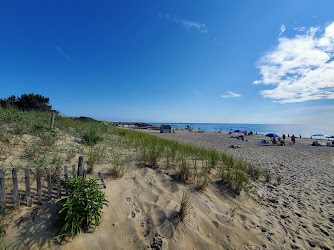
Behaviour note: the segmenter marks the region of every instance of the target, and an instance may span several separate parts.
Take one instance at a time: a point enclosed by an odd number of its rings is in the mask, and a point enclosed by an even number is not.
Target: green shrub
[[[82,139],[83,143],[88,145],[89,146],[94,146],[98,143],[103,141],[104,139],[104,138],[98,135],[96,131],[97,130],[91,130],[90,132],[86,132],[82,135]]]
[[[80,177],[76,178],[70,178],[66,184],[66,188],[68,193],[69,194],[67,198],[59,202],[62,207],[59,212],[58,225],[60,228],[58,234],[62,241],[70,230],[72,238],[81,232],[81,229],[87,230],[91,222],[94,221],[95,227],[99,225],[103,206],[108,206],[108,202],[105,198],[105,194],[99,189],[99,185],[97,183],[97,179],[92,178],[86,179]]]
[[[37,134],[45,131],[45,127],[44,124],[34,124],[32,128],[32,132]]]

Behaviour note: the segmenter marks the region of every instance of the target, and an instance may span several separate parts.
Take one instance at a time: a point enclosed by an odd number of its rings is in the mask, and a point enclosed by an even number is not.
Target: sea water
[[[325,136],[317,137],[314,138],[324,139],[328,136],[334,136],[334,127],[329,125],[324,124],[310,125],[312,124],[305,125],[307,124],[241,124],[219,123],[152,123],[155,125],[170,124],[172,128],[184,129],[188,126],[194,129],[202,130],[207,131],[213,131],[232,132],[232,134],[234,130],[244,130],[248,132],[252,131],[253,133],[262,134],[274,133],[280,136],[283,134],[288,135],[294,135],[297,137],[309,138],[315,134],[321,134]]]

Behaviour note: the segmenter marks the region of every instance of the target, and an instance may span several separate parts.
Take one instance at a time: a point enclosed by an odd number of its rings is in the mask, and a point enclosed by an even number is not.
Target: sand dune
[[[185,142],[226,151],[238,157],[256,164],[261,164],[282,175],[282,185],[277,185],[260,182],[253,183],[251,188],[236,195],[217,179],[213,176],[207,190],[200,192],[192,190],[191,211],[184,221],[180,221],[178,212],[183,192],[190,187],[178,181],[173,171],[143,167],[136,161],[127,167],[125,176],[120,179],[107,178],[105,192],[110,202],[109,207],[105,207],[100,226],[89,233],[83,233],[74,239],[60,245],[50,240],[56,234],[52,227],[54,220],[55,206],[51,204],[40,208],[23,208],[21,212],[11,219],[16,222],[10,225],[5,240],[7,248],[40,248],[89,249],[145,249],[152,246],[157,247],[161,241],[163,249],[253,249],[310,248],[314,247],[328,249],[334,248],[334,200],[333,196],[334,184],[334,168],[333,148],[321,147],[312,147],[307,144],[298,143],[292,147],[284,147],[260,146],[258,137],[252,137],[246,142],[241,142],[226,135],[189,133],[183,132],[178,134],[160,135]],[[96,171],[102,171],[107,177],[107,169],[100,165]],[[234,149],[228,147],[233,143],[243,147]],[[31,220],[31,213],[35,219]]]

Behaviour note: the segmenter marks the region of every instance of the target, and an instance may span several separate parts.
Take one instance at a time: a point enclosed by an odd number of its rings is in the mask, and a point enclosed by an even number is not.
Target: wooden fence
[[[67,194],[62,194],[62,188],[68,179],[69,175],[68,166],[64,166],[63,171],[63,176],[62,176],[60,167],[57,166],[53,175],[52,174],[50,167],[46,168],[46,176],[47,188],[44,194],[44,200],[49,201],[53,199],[53,189],[56,185],[56,198],[58,199]],[[18,182],[17,169],[13,167],[12,172],[12,199],[14,208],[18,208],[20,204],[21,200],[19,193]],[[5,169],[0,168],[0,211],[6,210],[6,192],[5,173]],[[29,208],[32,204],[31,187],[30,168],[25,168],[24,176],[25,190],[25,198],[26,204]],[[41,177],[43,169],[35,169],[36,181],[36,198],[37,204],[42,204],[43,200],[42,195],[42,181]],[[86,172],[84,168],[85,157],[80,155],[77,168],[77,170],[75,165],[72,165],[72,177],[75,178],[79,176],[86,178]],[[101,174],[100,171],[98,174],[102,184],[103,188],[107,188]]]

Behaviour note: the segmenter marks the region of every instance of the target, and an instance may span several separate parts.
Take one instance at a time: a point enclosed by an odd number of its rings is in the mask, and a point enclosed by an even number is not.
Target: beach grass
[[[184,221],[185,217],[190,213],[191,203],[191,199],[190,201],[191,196],[191,192],[190,190],[183,192],[182,199],[180,205],[179,214],[181,221]]]
[[[8,143],[13,146],[18,143],[22,134],[31,135],[30,146],[25,149],[23,157],[32,168],[54,167],[58,165],[62,165],[71,160],[78,154],[86,154],[88,166],[88,172],[92,172],[97,162],[113,162],[112,167],[115,175],[120,176],[124,170],[121,164],[114,164],[118,157],[113,154],[115,148],[123,149],[124,153],[119,151],[120,156],[126,152],[137,154],[143,166],[154,168],[176,169],[181,180],[188,183],[191,178],[195,181],[195,186],[205,189],[210,181],[212,169],[217,169],[220,173],[222,180],[229,186],[238,193],[244,188],[250,178],[256,180],[262,175],[266,181],[271,181],[271,175],[268,169],[263,169],[240,160],[224,152],[219,152],[215,150],[182,143],[176,141],[163,138],[150,134],[121,128],[113,126],[106,122],[91,119],[71,118],[56,114],[54,129],[49,129],[50,113],[33,111],[21,111],[13,109],[1,109],[0,108],[0,148],[4,149],[1,153],[2,165],[11,152],[6,146]],[[80,143],[64,146],[60,144],[61,138],[70,136],[76,139]]]

